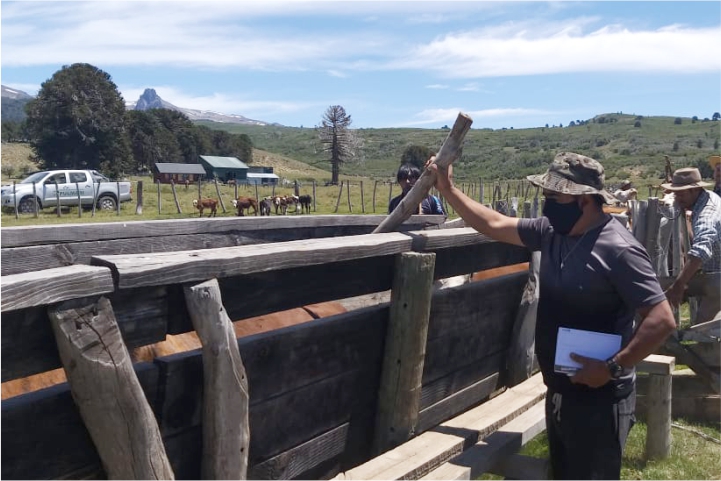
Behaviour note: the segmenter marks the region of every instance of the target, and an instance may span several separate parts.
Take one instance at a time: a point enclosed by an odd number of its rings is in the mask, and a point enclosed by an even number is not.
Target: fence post
[[[174,200],[178,214],[182,214],[182,212],[180,204],[177,195],[175,187],[174,179],[171,178],[170,182],[171,184],[171,188],[173,195]]]
[[[137,196],[136,211],[136,215],[142,215],[143,207],[143,182],[144,181],[140,180],[137,183]]]
[[[432,293],[433,276],[435,265],[435,253],[405,252],[396,257],[391,294],[390,314],[385,343],[373,444],[373,452],[377,455],[402,443],[414,436],[418,419],[421,389],[421,383],[425,354]]]
[[[637,366],[638,371],[649,373],[648,390],[646,394],[646,412],[647,432],[645,448],[646,459],[664,459],[670,454],[671,438],[672,404],[672,375],[675,365],[675,358],[670,356],[650,355]]]
[[[203,376],[203,452],[201,469],[202,479],[246,479],[249,452],[248,383],[245,369],[238,348],[237,340],[231,321],[223,307],[219,285],[216,278],[202,283],[184,287],[184,295],[193,326],[202,344]]]
[[[159,216],[161,213],[161,188],[160,181],[159,179],[155,182],[157,182],[157,186],[158,212]]]
[[[215,189],[221,206],[223,213],[226,213],[227,211],[225,207],[219,187],[217,180],[217,176],[214,180]]]
[[[363,182],[361,179],[360,184],[361,203],[361,209],[362,213],[365,213],[364,204],[364,193]]]
[[[391,180],[390,185],[388,199],[388,206],[390,207],[391,202],[392,198],[392,192],[394,183]]]
[[[97,187],[96,189],[95,183],[93,180],[93,201],[91,217],[94,217],[96,210],[97,199],[97,195],[100,189],[100,185],[102,183],[98,180]]]
[[[82,209],[81,196],[79,188],[79,183],[75,181],[77,195],[78,201],[78,217],[80,218],[82,213]]]
[[[37,218],[39,217],[38,212],[38,202],[36,188],[36,182],[33,182],[33,193],[34,213],[34,217]],[[93,185],[94,187],[94,182]]]
[[[335,208],[334,213],[337,213],[338,211],[340,200],[343,188],[343,181],[341,181],[337,200]]]
[[[116,180],[116,189],[117,193],[116,202],[116,208],[117,216],[120,216],[120,207],[121,203],[120,198],[120,182]]]
[[[87,299],[68,301],[48,310],[58,349],[76,405],[98,453],[109,479],[173,479],[174,475],[167,457],[155,416],[140,385],[127,349],[125,345],[109,300],[102,296],[97,302],[88,303]]]
[[[56,203],[56,207],[57,217],[61,217],[61,211],[60,202],[59,191],[58,187],[57,180],[55,180],[54,185],[55,185]]]
[[[17,182],[13,181],[13,199],[14,203],[15,219],[19,219],[18,209],[18,205],[16,193],[16,183]]]
[[[313,211],[316,212],[316,183],[314,179],[313,182],[312,186],[313,192]]]
[[[347,189],[347,198],[348,202],[349,212],[352,213],[352,208],[350,186],[350,180],[348,180],[346,181]]]
[[[376,180],[375,179],[374,184],[373,192],[372,205],[373,213],[377,212],[376,211],[376,193],[377,185],[378,181]]]

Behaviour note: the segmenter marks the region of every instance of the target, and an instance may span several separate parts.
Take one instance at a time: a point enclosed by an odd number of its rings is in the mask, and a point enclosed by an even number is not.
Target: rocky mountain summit
[[[16,89],[12,89],[2,84],[1,89],[1,95],[3,98],[7,98],[19,100],[29,100],[33,98],[33,97],[25,92]]]
[[[269,125],[269,123],[247,118],[241,115],[233,114],[227,114],[206,110],[200,110],[178,107],[162,99],[153,88],[146,88],[136,103],[126,103],[127,109],[142,110],[146,110],[156,108],[161,108],[179,111],[183,113],[192,121],[204,120],[222,123],[232,123],[252,125]]]

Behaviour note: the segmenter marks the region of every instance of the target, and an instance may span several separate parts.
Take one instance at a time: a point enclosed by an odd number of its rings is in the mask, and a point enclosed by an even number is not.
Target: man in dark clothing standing
[[[614,202],[614,197],[604,189],[603,166],[593,159],[576,153],[560,152],[544,175],[529,176],[528,180],[542,189],[545,200],[542,218],[522,219],[508,217],[490,209],[464,195],[452,182],[452,167],[442,168],[429,161],[428,168],[436,173],[436,187],[469,226],[495,239],[541,252],[539,305],[537,314],[535,348],[544,381],[548,388],[546,399],[546,423],[553,474],[556,479],[619,479],[622,454],[627,435],[635,420],[635,365],[657,349],[675,328],[673,315],[644,248],[622,225],[602,210],[603,203]],[[596,336],[619,335],[621,348],[606,359],[594,359],[571,352],[570,357],[577,366],[573,373],[556,372],[555,361],[559,330],[593,331]]]
[[[388,213],[390,214],[396,208],[411,189],[420,176],[420,169],[411,163],[406,163],[401,164],[397,172],[397,180],[402,190],[401,194],[390,200]],[[422,200],[416,213],[430,215],[446,215],[439,199],[433,195],[429,195]]]

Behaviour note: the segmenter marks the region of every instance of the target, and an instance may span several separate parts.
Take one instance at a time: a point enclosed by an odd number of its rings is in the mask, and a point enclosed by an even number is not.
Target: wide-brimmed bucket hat
[[[554,192],[573,195],[595,194],[600,196],[609,204],[615,202],[616,198],[604,189],[605,178],[603,166],[594,159],[583,155],[571,152],[562,152],[557,154],[545,174],[527,176],[528,180],[534,185]]]
[[[671,183],[665,183],[661,184],[662,188],[668,191],[677,191],[695,188],[702,188],[711,186],[713,184],[702,181],[700,171],[696,168],[682,168],[675,171],[673,174]]]

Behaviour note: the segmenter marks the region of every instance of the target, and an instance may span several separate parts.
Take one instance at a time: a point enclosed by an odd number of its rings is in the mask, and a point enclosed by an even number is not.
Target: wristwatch
[[[609,371],[611,378],[615,380],[619,379],[623,375],[624,368],[615,361],[615,357],[613,356],[606,360],[606,365]]]

